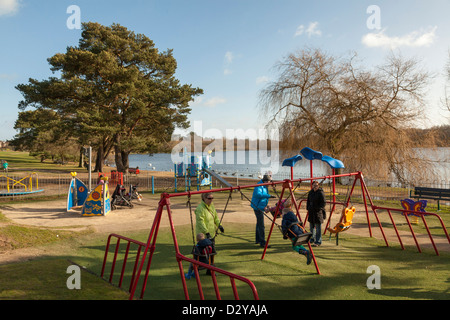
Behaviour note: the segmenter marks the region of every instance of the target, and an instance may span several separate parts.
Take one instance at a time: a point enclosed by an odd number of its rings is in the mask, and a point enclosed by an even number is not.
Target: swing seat
[[[295,222],[290,224],[286,232],[284,233],[283,234],[283,238],[286,239],[290,238],[294,246],[296,246],[308,243],[311,237],[312,237],[312,233],[310,232],[306,232],[302,222],[297,221]],[[298,235],[293,231],[290,229],[295,225],[302,229],[303,233],[299,235]],[[291,235],[290,237],[288,236]]]
[[[343,232],[349,229],[352,224],[352,220],[356,210],[355,207],[351,207],[353,208],[344,208],[342,213],[341,220],[333,229],[329,228],[328,229],[329,233],[339,234],[337,233]]]
[[[217,254],[217,253],[214,246],[208,246],[200,250],[198,246],[194,246],[192,252],[194,259],[200,262],[206,263],[207,264],[212,265],[211,260],[212,257]],[[200,270],[204,269],[201,267],[199,267],[199,271]]]
[[[301,235],[293,239],[293,243],[295,247],[296,246],[302,245],[308,243],[311,237],[312,237],[312,233],[308,232],[308,233],[301,234]]]

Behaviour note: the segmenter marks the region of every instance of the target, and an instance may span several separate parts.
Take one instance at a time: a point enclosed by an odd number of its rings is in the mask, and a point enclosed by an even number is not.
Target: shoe
[[[260,244],[260,246],[261,248],[265,248],[266,244]],[[271,245],[268,245],[267,248],[271,248]]]
[[[306,254],[307,261],[306,264],[309,265],[310,265],[312,260],[312,255],[307,249]]]

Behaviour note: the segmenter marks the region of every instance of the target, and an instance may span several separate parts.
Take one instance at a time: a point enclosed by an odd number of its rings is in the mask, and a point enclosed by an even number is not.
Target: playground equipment
[[[13,196],[26,195],[43,192],[45,190],[39,189],[39,181],[37,173],[34,172],[22,178],[13,178],[9,176],[4,175],[0,175],[0,184],[4,189],[0,192],[0,196]]]
[[[198,291],[202,300],[204,299],[203,289],[198,271],[200,267],[211,271],[211,278],[217,299],[221,299],[218,283],[215,274],[221,274],[229,277],[235,299],[239,299],[236,284],[236,280],[248,285],[255,299],[259,299],[256,288],[251,280],[216,267],[187,257],[181,253],[174,225],[170,199],[174,197],[189,197],[209,192],[228,192],[239,191],[244,198],[245,196],[242,190],[262,185],[271,186],[282,185],[281,194],[278,199],[271,226],[261,258],[262,261],[268,252],[269,245],[273,230],[283,202],[290,198],[299,222],[307,221],[306,216],[303,220],[300,215],[301,205],[308,199],[295,199],[295,192],[302,182],[311,182],[315,180],[331,180],[334,184],[335,178],[347,177],[354,180],[350,191],[347,195],[347,199],[343,202],[337,202],[334,196],[332,201],[327,201],[334,206],[343,205],[344,216],[340,218],[343,225],[337,226],[334,230],[346,231],[352,223],[353,217],[357,210],[348,207],[358,182],[361,189],[361,195],[363,202],[369,236],[373,237],[372,227],[369,214],[369,207],[376,220],[376,224],[387,247],[389,247],[388,238],[379,217],[379,211],[387,212],[395,233],[403,251],[405,249],[401,235],[398,230],[392,212],[398,212],[400,217],[404,217],[408,223],[411,233],[419,252],[422,252],[417,238],[408,218],[408,213],[413,213],[419,215],[423,221],[436,254],[439,255],[437,247],[426,221],[428,217],[437,218],[446,236],[447,241],[450,245],[450,238],[442,219],[436,213],[422,212],[411,210],[381,207],[374,205],[361,172],[335,174],[333,169],[333,174],[328,176],[314,177],[303,179],[289,179],[245,186],[230,187],[218,189],[191,191],[171,194],[163,193],[159,202],[158,208],[146,243],[115,234],[109,235],[102,266],[101,277],[105,278],[107,271],[106,265],[111,263],[111,269],[109,275],[109,282],[113,283],[115,269],[119,256],[119,246],[122,240],[127,244],[125,249],[123,263],[119,279],[119,287],[122,287],[128,260],[131,245],[138,246],[128,291],[130,294],[129,298],[133,299],[142,278],[140,298],[143,298],[146,288],[152,260],[156,249],[157,238],[163,213],[167,213],[175,251],[175,258],[177,262],[185,298],[190,299],[183,268],[183,263],[193,263]],[[322,156],[318,158],[318,153],[307,154],[306,159],[313,161],[319,159],[329,164],[332,169],[343,167],[342,162]],[[308,241],[309,247],[317,274],[321,274],[317,261],[311,246]],[[108,259],[111,248],[112,238],[117,240],[112,260]],[[297,157],[290,162],[291,168],[301,157]],[[327,223],[327,228],[332,218],[330,213]]]
[[[73,209],[77,207],[83,206],[84,203],[88,195],[88,191],[89,191],[85,184],[80,180],[77,177],[77,173],[75,172],[71,172],[72,179],[70,184],[69,187],[67,201],[67,210],[68,212]]]
[[[405,199],[400,201],[402,206],[405,210],[409,210],[413,212],[417,211],[421,212],[425,212],[425,209],[427,205],[427,200],[423,200],[415,201],[411,199]],[[407,213],[407,215],[411,217],[411,223],[415,224],[419,224],[419,218],[420,216],[413,213]]]
[[[88,196],[86,200],[83,205],[81,214],[86,217],[87,216],[104,216],[111,212],[111,201],[109,193],[108,181],[108,177],[102,177],[99,183]]]
[[[116,171],[112,171],[110,172],[99,172],[98,175],[99,179],[103,178],[101,177],[107,177],[108,179],[108,183],[110,188],[112,189],[117,185],[124,185],[123,174],[124,173]]]
[[[341,232],[345,231],[349,229],[352,223],[352,220],[356,210],[355,207],[351,207],[353,208],[344,208],[342,212],[342,215],[340,221],[333,229],[329,228],[327,229],[332,233],[337,234]]]
[[[184,151],[183,156],[183,162],[174,164],[175,180],[175,192],[177,192],[178,182],[177,180],[180,178],[184,178],[185,184],[185,191],[191,190],[191,177],[196,179],[197,192],[203,186],[208,186],[212,187],[211,160],[211,153],[202,156],[196,155],[188,155],[185,149]]]
[[[111,263],[109,282],[113,283],[115,269],[119,256],[119,244],[124,240],[127,244],[123,264],[119,278],[119,287],[122,287],[131,244],[138,246],[130,283],[129,287],[130,299],[134,298],[141,276],[143,280],[140,292],[140,298],[142,299],[145,291],[152,261],[156,246],[158,232],[163,214],[167,212],[175,251],[175,258],[178,265],[185,298],[190,299],[183,268],[183,262],[192,263],[196,271],[195,275],[200,298],[204,298],[202,286],[198,272],[199,267],[211,270],[211,279],[213,283],[217,299],[221,297],[215,274],[221,274],[229,277],[235,298],[239,300],[235,280],[246,283],[250,288],[255,299],[259,299],[256,287],[249,279],[187,257],[181,253],[174,225],[170,199],[174,197],[189,197],[208,192],[242,191],[247,188],[253,188],[262,184],[246,186],[241,186],[209,190],[191,191],[171,194],[163,193],[146,243],[141,242],[115,234],[109,235],[104,257],[101,276],[105,277],[107,273],[106,263]],[[385,208],[374,205],[367,189],[361,172],[330,176],[318,177],[303,179],[267,182],[261,185],[282,185],[281,195],[277,203],[277,210],[275,214],[261,259],[265,257],[270,241],[283,198],[291,198],[299,221],[303,221],[300,215],[301,204],[307,199],[294,199],[295,189],[302,182],[313,180],[347,177],[354,179],[353,185],[346,201],[333,203],[348,208],[357,180],[360,184],[363,199],[369,236],[373,237],[371,222],[369,216],[369,207],[377,221],[377,225],[387,247],[390,246],[378,215],[378,210],[387,211],[394,228],[395,232],[403,250],[405,249],[391,212],[395,211],[402,213],[411,211],[403,209]],[[450,245],[450,238],[441,219],[437,214],[425,212],[413,212],[420,215],[426,226],[426,217],[434,217],[438,219]],[[112,261],[108,260],[112,239],[117,239]],[[428,234],[437,255],[440,255],[428,227],[426,227]],[[318,274],[320,273],[317,261],[311,247],[310,247],[315,268]],[[416,241],[417,248],[421,251],[413,230],[408,222],[413,237]],[[399,214],[408,220],[408,215]]]
[[[325,163],[331,168],[332,172],[330,177],[332,184],[332,207],[330,211],[330,219],[336,208],[336,187],[335,174],[337,169],[344,169],[345,167],[342,161],[329,156],[325,156],[320,152],[312,149],[307,146],[300,151],[301,155],[297,155],[293,157],[284,160],[281,166],[286,166],[291,167],[291,180],[294,180],[293,173],[293,168],[297,162],[301,160],[305,157],[310,163],[310,185],[312,188],[313,176],[314,178],[313,169],[313,160],[320,160]],[[329,225],[329,219],[325,228],[324,233],[325,234]]]
[[[349,229],[352,224],[352,220],[356,210],[354,206],[350,208],[343,208],[341,218],[339,222],[333,229],[329,228],[327,229],[330,233],[330,239],[332,234],[336,234],[336,245],[338,245],[339,241],[339,234]]]

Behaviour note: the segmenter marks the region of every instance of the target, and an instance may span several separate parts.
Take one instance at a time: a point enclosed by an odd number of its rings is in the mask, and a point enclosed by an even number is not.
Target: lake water
[[[270,152],[262,151],[225,151],[213,153],[211,159],[211,166],[214,171],[225,176],[234,176],[237,174],[244,177],[255,177],[268,171],[272,171],[274,179],[285,179],[290,177],[290,167],[282,167],[283,160],[293,155],[285,157],[280,157],[276,155],[271,155]],[[135,154],[130,156],[130,167],[138,167],[143,170],[168,171],[174,171],[175,165],[171,154],[160,153],[151,155]],[[303,159],[294,166],[294,177],[309,177],[310,173],[309,161]],[[327,165],[320,161],[315,161],[314,166],[314,173],[316,176],[327,175],[331,173]],[[180,156],[175,163],[183,162]]]
[[[225,151],[213,153],[211,159],[211,163],[212,169],[221,175],[226,176],[232,176],[255,177],[269,170],[273,172],[274,179],[279,180],[285,179],[290,177],[290,167],[282,167],[283,160],[295,155],[291,154],[285,156],[276,154],[272,155],[266,151]],[[130,167],[138,167],[142,170],[149,170],[174,172],[174,162],[171,154],[161,153],[152,155],[142,154],[136,154],[130,155]],[[429,149],[417,149],[416,151],[424,155],[433,159],[435,164],[439,171],[442,182],[448,185],[450,178],[450,148],[438,148],[437,151]],[[306,178],[310,176],[310,162],[304,159],[297,162],[294,168],[294,178]],[[325,176],[331,174],[331,169],[325,162],[319,161],[313,161],[314,176]],[[182,156],[175,158],[176,162],[182,162]]]

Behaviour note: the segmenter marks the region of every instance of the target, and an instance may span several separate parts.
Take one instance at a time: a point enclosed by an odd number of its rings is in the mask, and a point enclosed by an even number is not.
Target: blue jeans
[[[266,241],[265,240],[265,235],[264,216],[264,212],[260,210],[254,209],[255,214],[257,222],[256,223],[255,242],[255,243],[259,243],[261,246],[265,246]]]
[[[310,242],[313,242],[318,245],[321,245],[322,241],[321,224],[319,223],[313,224],[315,223],[310,223],[310,231],[312,234],[312,238],[311,236]]]

